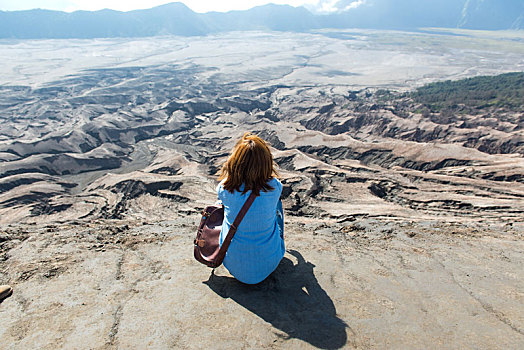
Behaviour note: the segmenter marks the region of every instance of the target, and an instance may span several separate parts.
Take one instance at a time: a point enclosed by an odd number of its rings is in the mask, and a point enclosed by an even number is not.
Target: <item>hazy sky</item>
[[[39,8],[66,11],[69,12],[77,10],[88,10],[92,11],[107,8],[123,11],[148,8],[176,1],[177,0],[79,0],[0,0],[0,10],[9,11]],[[188,7],[197,12],[240,10],[252,8],[252,7],[269,3],[284,4],[288,4],[294,6],[299,6],[303,5],[310,9],[320,12],[332,12],[338,10],[345,9],[357,6],[366,0],[256,0],[182,0]]]

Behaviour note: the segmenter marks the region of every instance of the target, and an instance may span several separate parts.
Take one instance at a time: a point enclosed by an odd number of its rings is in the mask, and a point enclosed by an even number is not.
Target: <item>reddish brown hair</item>
[[[271,152],[266,142],[256,135],[249,133],[245,133],[241,139],[235,145],[229,157],[222,167],[219,177],[220,181],[224,180],[223,187],[230,192],[239,191],[242,184],[245,184],[243,194],[250,190],[258,196],[260,194],[260,190],[269,191],[274,189],[267,182],[273,178],[278,176]]]

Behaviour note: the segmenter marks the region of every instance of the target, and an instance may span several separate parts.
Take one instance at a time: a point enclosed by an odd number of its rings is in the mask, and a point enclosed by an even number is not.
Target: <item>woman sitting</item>
[[[236,279],[244,283],[251,284],[259,283],[275,270],[285,253],[285,247],[283,237],[283,212],[280,197],[282,190],[282,183],[278,180],[272,155],[266,142],[256,135],[246,133],[237,143],[223,166],[219,177],[220,183],[217,188],[218,198],[224,206],[224,219],[220,236],[221,245],[239,211],[252,192],[257,196],[247,213],[240,224],[226,254],[223,264]]]

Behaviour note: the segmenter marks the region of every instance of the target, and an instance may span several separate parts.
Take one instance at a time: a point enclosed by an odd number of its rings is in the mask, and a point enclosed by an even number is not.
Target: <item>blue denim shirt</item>
[[[285,253],[285,247],[283,238],[283,224],[280,199],[282,184],[278,179],[274,178],[267,183],[275,189],[267,192],[261,191],[254,201],[241,223],[230,245],[223,263],[230,273],[239,281],[249,284],[255,284],[264,280],[269,274],[275,270]],[[229,231],[230,226],[251,192],[251,190],[242,195],[243,185],[240,192],[236,191],[232,193],[224,189],[221,182],[217,188],[218,198],[224,206],[225,216],[220,235],[220,245]],[[277,209],[280,209],[280,217],[277,216]]]

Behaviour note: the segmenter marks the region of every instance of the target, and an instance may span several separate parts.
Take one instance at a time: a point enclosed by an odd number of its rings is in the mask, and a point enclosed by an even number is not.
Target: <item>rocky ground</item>
[[[427,81],[522,69],[523,43],[505,38],[477,40],[441,35],[363,31],[316,34],[248,34],[197,39],[159,38],[154,46],[150,40],[2,42],[0,56],[29,55],[18,63],[7,59],[0,103],[0,282],[13,285],[15,294],[0,305],[0,348],[203,348],[211,344],[218,348],[443,348],[516,349],[524,347],[524,242],[524,144],[522,112],[492,107],[453,115],[424,111],[405,95],[384,99],[383,88],[404,91]],[[288,253],[275,273],[259,286],[245,286],[235,281],[222,266],[215,275],[192,259],[192,244],[201,208],[215,200],[216,173],[234,143],[246,131],[256,132],[270,143],[282,179]]]
[[[209,269],[195,262],[192,256],[192,240],[196,223],[195,216],[181,215],[162,222],[107,220],[80,221],[59,225],[11,225],[2,236],[2,277],[14,285],[14,295],[0,305],[0,343],[3,348],[92,348],[202,348],[210,344],[219,349],[240,348],[443,348],[518,349],[524,345],[522,256],[524,228],[522,224],[512,226],[495,222],[474,224],[360,218],[339,223],[329,220],[289,218],[286,222],[287,254],[275,273],[260,285],[248,286],[235,281],[221,266],[213,277]]]

